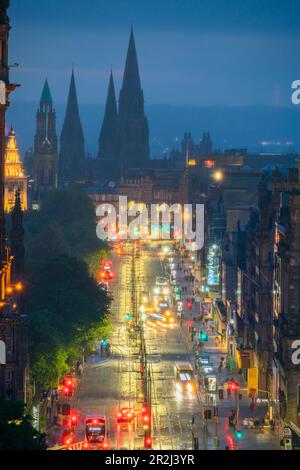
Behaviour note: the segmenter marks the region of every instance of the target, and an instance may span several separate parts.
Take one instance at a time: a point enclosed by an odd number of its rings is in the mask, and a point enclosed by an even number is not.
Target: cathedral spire
[[[47,104],[52,103],[52,97],[49,86],[47,78],[46,77],[45,81],[41,96],[40,101],[40,103],[44,103]]]
[[[131,31],[129,43],[125,67],[122,85],[122,89],[140,89],[141,87],[139,72],[137,57],[133,28],[131,28]]]
[[[99,140],[99,147],[98,158],[115,158],[115,136],[116,130],[117,108],[116,98],[114,85],[113,74],[111,70],[110,76],[107,96],[104,115],[103,122],[100,133]]]
[[[129,44],[125,66],[123,80],[119,98],[118,133],[118,154],[121,171],[123,172],[125,168],[138,168],[143,167],[147,164],[149,157],[149,132],[147,119],[144,112],[144,98],[143,91],[141,87],[136,50],[133,30],[131,30]]]
[[[57,187],[57,146],[56,123],[56,114],[53,105],[52,98],[47,78],[44,84],[36,117],[36,130],[34,144],[34,185],[35,197],[38,201],[42,194]]]
[[[60,156],[60,178],[67,179],[74,179],[81,178],[85,159],[84,144],[84,136],[79,111],[74,73],[73,69],[72,71],[68,99],[65,117],[60,140],[61,147]]]

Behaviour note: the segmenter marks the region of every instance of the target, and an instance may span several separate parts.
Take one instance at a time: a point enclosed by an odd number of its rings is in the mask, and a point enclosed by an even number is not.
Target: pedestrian
[[[56,424],[57,424],[58,420],[58,406],[56,400],[53,404],[52,408],[53,418],[53,423]]]
[[[46,403],[46,413],[49,418],[51,417],[52,400],[51,399],[51,392],[49,392],[47,396]]]

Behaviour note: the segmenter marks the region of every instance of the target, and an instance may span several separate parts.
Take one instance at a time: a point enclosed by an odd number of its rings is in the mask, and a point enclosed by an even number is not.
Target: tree
[[[109,300],[105,292],[99,290],[94,279],[89,275],[87,265],[82,261],[66,255],[62,255],[52,259],[35,267],[30,277],[30,301],[31,311],[38,310],[47,310],[58,316],[59,320],[59,325],[64,336],[68,338],[72,336],[78,326],[83,327],[87,327],[94,322],[99,322],[101,318],[108,308]]]
[[[27,262],[37,258],[37,252],[43,245],[46,240],[50,241],[50,237],[51,233],[47,233],[46,228],[50,226],[56,227],[55,239],[58,244],[60,251],[63,247],[66,253],[71,253],[77,257],[82,258],[91,252],[104,247],[105,243],[97,238],[96,234],[95,211],[93,204],[84,190],[74,189],[60,190],[53,191],[47,194],[42,201],[40,212],[30,211],[25,214],[24,221],[25,233],[26,235],[25,240],[27,251]],[[45,249],[49,252],[46,242]]]
[[[45,225],[34,239],[30,248],[30,252],[32,253],[31,259],[39,263],[47,260],[56,256],[63,254],[69,254],[70,249],[64,238],[64,237],[60,228],[56,223]]]
[[[45,441],[45,435],[40,433],[33,428],[31,416],[25,413],[25,404],[22,402],[0,400],[0,450],[42,450],[46,448]]]

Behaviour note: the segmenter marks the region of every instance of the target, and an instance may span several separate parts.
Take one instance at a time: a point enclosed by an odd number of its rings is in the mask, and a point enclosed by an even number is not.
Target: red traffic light
[[[62,440],[64,445],[70,445],[74,443],[75,441],[75,436],[72,434],[66,434],[62,436],[64,437],[63,438]]]
[[[234,381],[230,381],[228,385],[230,391],[233,392],[237,392],[238,390],[239,385],[238,383]]]
[[[149,437],[145,437],[144,442],[144,448],[149,449],[153,448],[152,447],[153,441],[151,436],[147,436]]]
[[[193,302],[190,300],[188,300],[187,303],[187,308],[190,309],[192,308]]]
[[[63,391],[64,396],[68,397],[72,395],[72,387],[65,387],[64,386]]]
[[[147,404],[143,404],[142,409],[142,413],[144,414],[148,411],[148,407]]]

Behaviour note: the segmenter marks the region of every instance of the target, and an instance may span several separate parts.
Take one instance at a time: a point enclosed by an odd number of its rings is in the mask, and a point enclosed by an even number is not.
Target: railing
[[[60,446],[56,446],[51,448],[46,449],[48,450],[52,450],[56,451],[61,450],[86,450],[88,447],[88,443],[85,441],[80,441],[72,444]]]

